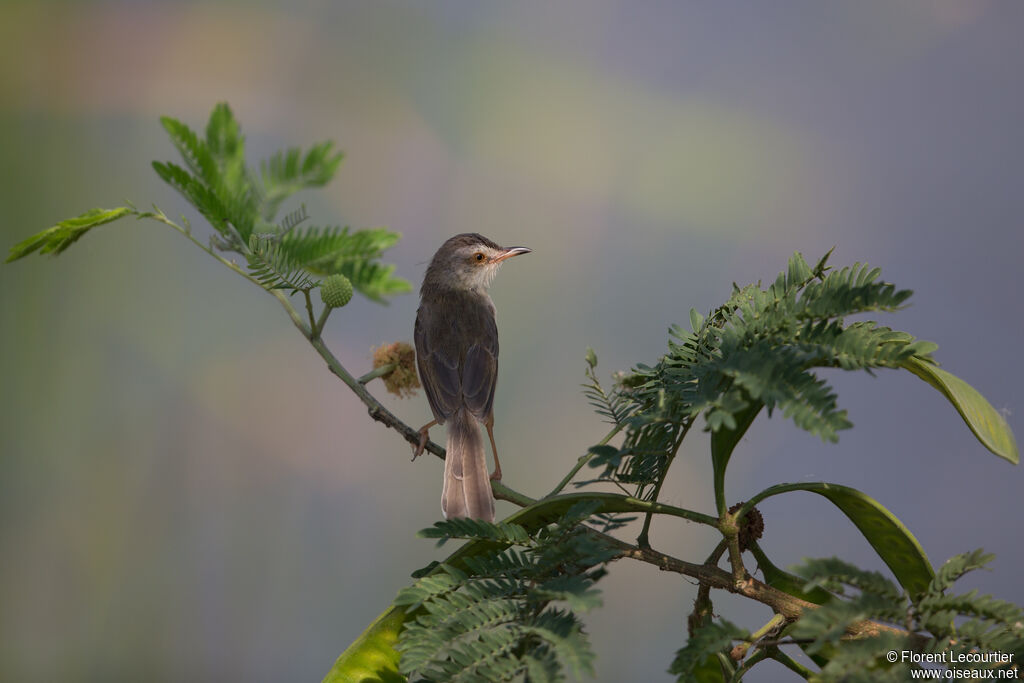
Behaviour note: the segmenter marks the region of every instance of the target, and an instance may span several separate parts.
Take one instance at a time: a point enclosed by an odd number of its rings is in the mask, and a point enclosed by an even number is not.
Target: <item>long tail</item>
[[[466,517],[493,521],[495,513],[493,497],[482,438],[474,417],[461,408],[446,421],[447,439],[443,490],[441,504],[443,514],[447,518],[461,518]]]

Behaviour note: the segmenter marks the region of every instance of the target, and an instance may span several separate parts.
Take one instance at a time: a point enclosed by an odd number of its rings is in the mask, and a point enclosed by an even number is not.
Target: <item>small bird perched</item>
[[[490,479],[501,480],[501,471],[493,435],[493,402],[497,377],[498,339],[494,304],[486,291],[501,263],[511,257],[532,251],[524,247],[505,248],[476,233],[465,233],[449,238],[436,252],[426,271],[420,292],[421,300],[416,319],[414,336],[419,373],[435,419],[420,429],[420,442],[414,457],[423,451],[431,425],[447,423],[447,442],[441,508],[446,519],[467,517],[494,521],[494,503]],[[495,460],[495,473],[489,478],[481,434],[475,421],[483,422],[487,430]]]

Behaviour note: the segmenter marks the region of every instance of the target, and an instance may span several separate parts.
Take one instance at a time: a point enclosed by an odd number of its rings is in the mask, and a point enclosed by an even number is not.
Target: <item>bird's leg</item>
[[[495,462],[495,470],[493,474],[491,474],[490,479],[496,481],[500,481],[502,477],[500,464],[493,434],[493,428],[494,420],[493,415],[490,415],[484,423],[489,437]]]
[[[438,425],[437,420],[433,420],[419,429],[419,441],[417,445],[413,447],[413,453],[412,460],[414,461],[417,457],[421,455],[425,448],[429,438],[429,429],[433,426]]]

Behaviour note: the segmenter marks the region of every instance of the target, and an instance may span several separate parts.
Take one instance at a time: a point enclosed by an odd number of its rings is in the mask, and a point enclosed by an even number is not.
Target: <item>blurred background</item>
[[[772,279],[796,249],[813,261],[834,245],[836,265],[868,260],[899,286],[915,289],[909,308],[884,321],[940,345],[937,360],[980,390],[1021,434],[1020,303],[1024,160],[1023,5],[1017,2],[937,0],[830,3],[576,2],[18,2],[0,3],[0,243],[4,247],[93,206],[156,203],[174,217],[186,206],[149,168],[151,159],[178,160],[157,119],[167,113],[201,129],[214,103],[227,100],[241,121],[253,163],[279,147],[334,139],[348,157],[328,190],[300,195],[315,223],[391,227],[405,236],[387,257],[418,288],[427,259],[453,233],[473,231],[535,252],[506,266],[492,287],[503,340],[495,427],[508,485],[541,496],[605,430],[580,393],[586,346],[597,350],[602,377],[663,354],[667,327],[726,300],[732,284]],[[211,680],[314,681],[410,579],[408,573],[443,554],[414,533],[439,517],[440,463],[429,456],[410,464],[408,444],[373,421],[294,329],[278,303],[158,223],[123,221],[98,229],[56,260],[35,257],[0,268],[0,558],[0,679],[11,681]],[[934,563],[981,545],[999,555],[991,571],[963,583],[1022,604],[1019,516],[1024,472],[987,453],[941,396],[908,373],[848,374],[829,374],[856,427],[826,446],[780,417],[758,420],[732,461],[728,494],[737,501],[777,482],[825,480],[858,487],[884,503],[912,529]],[[684,636],[696,586],[650,567],[619,562],[603,583],[605,606],[587,616],[601,681],[661,680]],[[765,502],[765,548],[780,565],[832,554],[884,571],[847,519],[818,496],[794,494]],[[324,337],[353,374],[368,371],[374,345],[411,338],[418,297],[406,294],[384,308],[359,297],[332,316]],[[696,434],[675,465],[665,501],[705,511],[713,510],[706,436]],[[666,519],[651,534],[655,548],[700,561],[715,544],[711,531]],[[768,619],[767,608],[718,596],[716,612],[752,628]],[[386,405],[416,427],[430,418],[423,395]],[[786,680],[785,671],[766,665],[757,681]]]

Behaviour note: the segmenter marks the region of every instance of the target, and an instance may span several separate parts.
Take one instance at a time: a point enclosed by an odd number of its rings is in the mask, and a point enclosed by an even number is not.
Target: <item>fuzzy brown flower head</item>
[[[382,376],[387,391],[401,398],[413,396],[420,385],[415,363],[415,351],[410,344],[403,342],[394,342],[390,344],[384,344],[374,349],[373,360],[374,369],[391,364],[395,364],[396,368],[386,375]]]
[[[746,551],[752,543],[762,537],[764,530],[764,520],[762,515],[755,506],[749,510],[740,524],[738,535],[738,539],[740,551]],[[741,502],[729,508],[729,513],[735,513],[745,503]]]

